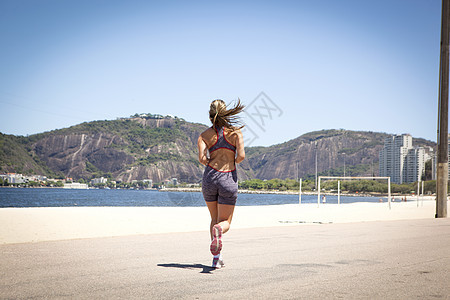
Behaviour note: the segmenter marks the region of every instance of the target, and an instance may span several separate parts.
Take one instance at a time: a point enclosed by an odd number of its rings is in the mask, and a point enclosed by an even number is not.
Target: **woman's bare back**
[[[211,153],[209,158],[208,165],[217,170],[224,172],[231,171],[235,169],[235,161],[236,153],[230,149],[226,148],[219,148]],[[205,143],[208,150],[216,143],[218,139],[218,135],[215,129],[209,128],[201,134],[201,138]],[[231,131],[231,130],[224,129],[224,136],[227,142],[236,148],[237,141],[239,137],[240,130]]]

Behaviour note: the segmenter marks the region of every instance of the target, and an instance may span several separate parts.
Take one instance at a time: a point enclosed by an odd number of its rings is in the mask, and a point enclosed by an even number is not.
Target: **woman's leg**
[[[222,233],[226,233],[229,230],[234,210],[235,205],[219,204],[218,203],[217,222],[221,227],[222,229]]]
[[[214,225],[216,225],[218,222],[218,202],[216,201],[206,201],[207,206],[209,210],[211,218],[210,228],[210,232],[211,240],[213,239],[212,229]]]
[[[217,224],[213,225],[212,230],[212,241],[210,246],[210,250],[213,255],[217,258],[221,251],[222,247],[222,235],[228,231],[230,227],[231,222],[234,209],[234,205],[218,204],[217,208],[218,208],[217,214],[218,214]]]

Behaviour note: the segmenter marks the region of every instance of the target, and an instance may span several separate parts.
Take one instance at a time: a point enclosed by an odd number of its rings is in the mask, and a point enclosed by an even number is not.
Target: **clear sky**
[[[138,113],[171,114],[189,121],[209,124],[208,111],[210,102],[218,97],[228,102],[239,98],[249,107],[244,119],[255,138],[251,142],[252,146],[277,144],[311,131],[326,129],[339,129],[377,131],[395,134],[405,133],[436,141],[441,3],[437,0],[392,0],[370,1],[351,0],[287,1],[183,1],[94,0],[0,0],[0,132],[18,135],[28,135],[66,127],[87,121],[113,119]]]

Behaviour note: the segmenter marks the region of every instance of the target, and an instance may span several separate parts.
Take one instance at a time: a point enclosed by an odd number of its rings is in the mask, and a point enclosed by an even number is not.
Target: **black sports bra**
[[[208,149],[210,153],[216,150],[221,149],[228,149],[234,152],[236,152],[236,147],[229,142],[228,141],[225,136],[224,133],[223,127],[218,129],[214,126],[211,128],[215,129],[217,136],[217,140],[215,144]]]

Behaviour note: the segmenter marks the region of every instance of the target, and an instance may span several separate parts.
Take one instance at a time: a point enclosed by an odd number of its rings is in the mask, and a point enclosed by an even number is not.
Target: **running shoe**
[[[211,252],[214,256],[219,254],[221,252],[222,246],[222,240],[221,242],[222,234],[222,229],[220,225],[216,224],[213,228],[213,239],[210,246],[210,250]]]
[[[221,254],[219,257],[213,257],[212,268],[220,269],[220,268],[224,267],[224,262]]]

